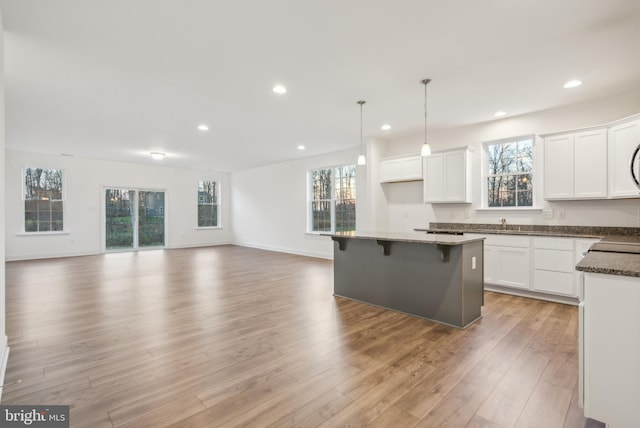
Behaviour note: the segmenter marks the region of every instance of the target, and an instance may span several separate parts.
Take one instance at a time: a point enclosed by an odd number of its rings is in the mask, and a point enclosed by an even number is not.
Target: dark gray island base
[[[483,301],[483,238],[467,238],[463,236],[414,234],[345,232],[329,234],[334,242],[334,295],[351,299],[398,311],[460,328],[464,328],[480,318]]]

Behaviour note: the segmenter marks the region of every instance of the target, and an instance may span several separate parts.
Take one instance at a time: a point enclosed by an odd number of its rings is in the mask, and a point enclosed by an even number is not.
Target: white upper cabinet
[[[640,120],[636,120],[624,123],[614,126],[609,129],[609,174],[610,178],[609,187],[609,195],[613,198],[640,197],[640,191],[634,184],[631,176],[630,167],[631,157],[635,149],[640,143]]]
[[[588,199],[607,198],[607,129],[596,129],[594,130],[556,135],[545,138],[544,157],[544,192],[546,200]]]
[[[573,198],[573,186],[574,182],[573,165],[573,154],[574,138],[573,134],[565,134],[546,138],[544,145],[544,189],[545,199],[569,199]]]
[[[573,165],[574,177],[574,198],[580,199],[601,198],[607,198],[607,131],[604,129],[596,129],[598,130],[587,131],[576,133],[574,137],[574,161]]]
[[[469,147],[444,151],[434,153],[424,159],[424,199],[425,203],[471,203],[470,171],[471,163],[471,153]]]
[[[380,182],[384,183],[410,181],[416,181],[423,180],[423,165],[421,155],[416,155],[404,156],[389,158],[387,158],[380,160]]]

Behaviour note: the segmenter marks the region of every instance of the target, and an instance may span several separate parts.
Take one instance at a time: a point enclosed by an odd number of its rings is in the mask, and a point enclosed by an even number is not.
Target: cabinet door
[[[574,198],[607,198],[607,133],[605,129],[591,131],[578,133],[574,137]]]
[[[544,145],[544,189],[545,199],[572,199],[574,194],[573,186],[574,182],[573,159],[573,152],[574,140],[573,133],[547,138]]]
[[[584,327],[580,338],[584,348],[584,406],[585,416],[606,422],[608,427],[638,427],[638,405],[640,398],[640,343],[637,338],[640,327],[640,312],[637,307],[640,300],[639,278],[620,276],[585,273],[584,294]]]
[[[401,165],[400,160],[394,159],[392,160],[384,160],[380,161],[380,182],[391,182],[397,180],[400,174]]]
[[[495,283],[495,251],[494,247],[484,245],[484,253],[483,257],[484,261],[484,279],[485,283]]]
[[[422,157],[418,155],[404,158],[401,161],[401,178],[405,181],[422,180]]]
[[[529,278],[530,274],[529,249],[518,248],[496,247],[496,284],[518,288],[529,289]]]
[[[442,202],[444,198],[444,156],[441,152],[437,154],[433,154],[425,158],[425,171],[424,198],[425,202]]]
[[[630,171],[630,161],[634,150],[640,142],[640,121],[636,121],[615,126],[609,129],[609,195],[614,198],[625,197],[636,197],[640,196],[640,191],[633,182]]]
[[[535,269],[533,275],[533,289],[537,291],[574,297],[576,296],[575,281],[575,274],[572,272],[563,272],[544,270]]]
[[[450,202],[469,202],[467,196],[467,182],[466,151],[456,151],[452,152],[444,153],[444,169],[445,177],[444,181],[445,185],[444,196],[444,200]]]

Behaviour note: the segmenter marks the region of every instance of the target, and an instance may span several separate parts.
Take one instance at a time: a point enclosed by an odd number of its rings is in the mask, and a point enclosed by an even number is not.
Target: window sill
[[[492,207],[490,208],[478,208],[474,211],[495,212],[542,212],[544,208],[536,207]]]
[[[211,227],[196,227],[195,230],[220,230],[224,228],[221,226],[213,226]]]
[[[20,232],[15,235],[18,236],[42,236],[61,235],[68,235],[72,234],[68,231],[54,231],[52,232]]]

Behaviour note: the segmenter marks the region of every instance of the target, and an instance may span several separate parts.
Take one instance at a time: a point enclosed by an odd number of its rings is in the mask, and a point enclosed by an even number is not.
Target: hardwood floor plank
[[[562,427],[571,401],[572,391],[565,388],[541,381],[537,385],[518,420],[517,419],[516,428],[536,428],[541,426],[548,427]]]
[[[556,424],[564,408],[563,425],[568,428],[584,422],[576,399],[577,359],[577,308],[497,293],[486,293],[482,319],[464,331],[331,295],[334,269],[330,261],[232,246],[174,249],[6,263],[6,329],[11,347],[2,404],[69,404],[73,427],[158,426],[188,427],[219,426],[449,426],[500,426]],[[548,416],[538,409],[553,409]]]

